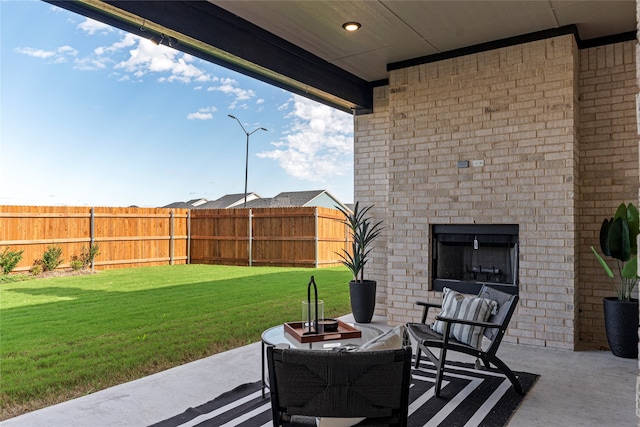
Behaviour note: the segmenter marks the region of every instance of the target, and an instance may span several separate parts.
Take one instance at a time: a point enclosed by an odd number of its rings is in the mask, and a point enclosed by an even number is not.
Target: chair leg
[[[434,390],[434,394],[437,398],[440,396],[441,386],[443,374],[446,358],[447,348],[449,340],[449,323],[445,323],[443,334],[443,344],[441,349],[440,356],[435,366],[437,371],[435,385]]]
[[[415,362],[414,366],[416,369],[419,368],[419,364],[422,352],[422,351],[419,344],[418,346],[417,344],[416,349]]]
[[[513,371],[500,359],[494,355],[486,354],[485,356],[487,360],[494,365],[509,379],[513,386],[515,391],[522,396],[524,393],[522,387],[519,381]]]

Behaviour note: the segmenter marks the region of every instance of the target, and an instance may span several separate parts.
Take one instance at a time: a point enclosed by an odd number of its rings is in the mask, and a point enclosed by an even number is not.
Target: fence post
[[[315,268],[318,268],[319,264],[319,235],[318,237],[319,231],[319,226],[318,209],[319,208],[315,207],[314,215],[315,225],[315,238],[314,236],[315,242]]]
[[[174,212],[172,209],[169,216],[170,220],[169,229],[170,237],[169,241],[170,245],[169,249],[170,265],[174,265]]]
[[[94,221],[95,217],[94,207],[91,207],[90,212],[90,242],[89,253],[91,253],[95,240],[95,225]],[[94,268],[94,257],[92,257],[91,262],[91,269],[93,272]]]
[[[191,264],[190,252],[191,232],[191,209],[189,209],[187,213],[187,264]]]
[[[248,243],[248,263],[251,268],[252,265],[252,242],[253,238],[252,227],[252,209],[248,209],[248,238],[249,236]]]

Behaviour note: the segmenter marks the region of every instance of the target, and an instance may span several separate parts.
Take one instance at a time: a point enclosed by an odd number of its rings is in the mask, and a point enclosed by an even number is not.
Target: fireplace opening
[[[518,294],[518,258],[519,226],[511,224],[472,224],[468,225],[433,225],[432,232],[432,290],[442,291],[445,286],[467,294],[477,294],[483,284],[487,284],[501,290],[514,294]]]

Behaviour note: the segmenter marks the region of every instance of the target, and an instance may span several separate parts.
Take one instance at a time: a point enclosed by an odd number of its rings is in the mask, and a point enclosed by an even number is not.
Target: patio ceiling
[[[636,36],[636,0],[456,1],[403,1],[399,0],[299,1],[210,0],[206,1],[107,1],[91,0],[65,1],[45,0],[51,3],[145,37],[164,35],[172,38],[172,46],[182,51],[344,110],[369,110],[372,104],[372,88],[387,83],[390,69],[557,34],[575,33],[581,46],[601,43],[605,37],[628,39]],[[342,28],[342,23],[355,20],[363,27],[351,34]]]

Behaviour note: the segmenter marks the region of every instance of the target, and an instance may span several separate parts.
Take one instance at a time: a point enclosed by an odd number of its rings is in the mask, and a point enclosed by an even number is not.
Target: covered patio
[[[521,299],[501,350],[512,367],[543,375],[514,418],[512,425],[635,425],[637,360],[620,360],[607,353],[601,299],[614,293],[589,248],[597,244],[599,225],[621,202],[637,202],[640,173],[636,108],[637,80],[636,1],[472,1],[454,2],[364,1],[262,2],[198,1],[136,2],[82,0],[50,2],[147,38],[157,36],[181,50],[354,114],[355,201],[376,206],[372,213],[388,225],[371,261],[370,275],[378,281],[377,312],[391,326],[418,319],[420,313],[412,304],[417,299],[438,300],[442,296],[433,283],[433,227],[443,225],[513,225],[519,230],[518,274],[514,284]],[[219,378],[246,374],[254,379],[248,359],[245,367]],[[341,25],[354,21],[361,25],[358,31],[348,34]],[[233,363],[228,355],[220,355],[213,364]],[[225,391],[233,383],[215,379]],[[219,384],[200,384],[217,389]]]
[[[4,427],[47,427],[51,426],[82,427],[89,425],[96,427],[131,426],[151,425],[183,412],[190,407],[196,407],[242,384],[258,381],[261,374],[260,355],[261,349],[260,342],[248,345],[70,401],[23,415],[0,423]],[[568,426],[637,426],[634,397],[637,360],[617,358],[608,352],[594,350],[577,352],[557,349],[531,347],[504,343],[497,354],[514,369],[539,374],[539,380],[525,398],[508,425],[515,427]],[[385,317],[375,316],[372,325],[382,329],[388,328]],[[352,320],[349,315],[342,320]]]

